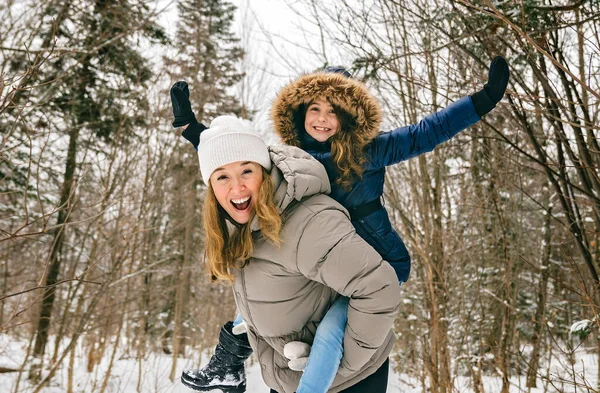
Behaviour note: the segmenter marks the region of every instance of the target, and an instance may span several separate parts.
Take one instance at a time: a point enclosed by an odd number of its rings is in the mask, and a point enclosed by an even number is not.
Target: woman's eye
[[[225,175],[221,175],[219,176],[218,176],[217,180],[220,180],[218,181],[222,180],[227,179],[227,176]]]
[[[250,169],[246,169],[248,170],[244,170],[243,173],[243,174],[247,174],[252,173],[252,170]]]

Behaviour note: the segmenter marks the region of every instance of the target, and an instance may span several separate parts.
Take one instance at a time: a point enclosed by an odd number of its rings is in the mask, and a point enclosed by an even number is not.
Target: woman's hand
[[[303,371],[306,367],[311,350],[311,345],[303,342],[297,341],[293,341],[288,343],[284,347],[284,356],[289,359],[288,366],[291,370],[298,371]]]

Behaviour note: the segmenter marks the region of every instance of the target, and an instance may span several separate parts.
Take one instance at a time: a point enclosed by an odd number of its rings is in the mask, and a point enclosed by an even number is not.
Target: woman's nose
[[[234,178],[232,184],[232,188],[237,191],[237,190],[241,190],[245,188],[245,184],[242,179],[236,178]]]

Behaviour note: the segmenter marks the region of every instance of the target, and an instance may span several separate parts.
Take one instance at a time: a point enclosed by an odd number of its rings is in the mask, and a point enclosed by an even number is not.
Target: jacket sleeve
[[[376,169],[395,164],[433,150],[438,145],[448,140],[461,131],[481,120],[476,112],[470,96],[466,96],[441,110],[424,118],[417,123],[379,134],[367,147],[367,153]]]
[[[201,132],[208,128],[202,123],[198,122],[194,122],[189,124],[187,128],[182,131],[181,135],[193,145],[196,151],[198,150]]]
[[[358,371],[369,361],[379,347],[383,344],[393,325],[400,303],[399,283],[392,267],[382,260],[381,256],[356,233],[349,219],[342,211],[332,209],[322,211],[314,215],[304,228],[299,241],[296,264],[300,272],[310,279],[328,286],[340,294],[349,298],[348,317],[343,343],[343,356],[339,371],[343,375],[349,375]]]

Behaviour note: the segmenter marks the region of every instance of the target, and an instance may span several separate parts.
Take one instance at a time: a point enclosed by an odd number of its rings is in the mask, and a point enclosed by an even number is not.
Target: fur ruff
[[[340,132],[350,132],[354,143],[364,147],[378,134],[382,118],[382,113],[379,103],[371,94],[363,83],[336,73],[317,72],[312,74],[304,75],[283,88],[276,97],[271,110],[274,129],[284,143],[288,145],[301,146],[293,118],[295,113],[301,104],[308,104],[321,96],[334,105],[348,113],[353,117],[356,123],[356,128],[352,130],[344,130]]]

